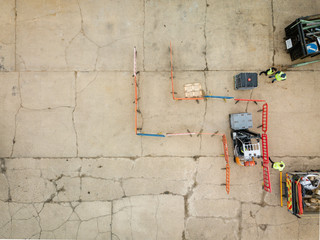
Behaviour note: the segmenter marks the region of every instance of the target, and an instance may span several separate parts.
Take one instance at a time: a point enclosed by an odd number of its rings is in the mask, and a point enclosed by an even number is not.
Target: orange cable
[[[233,99],[236,101],[246,101],[259,102],[267,102],[265,100],[255,99]]]
[[[137,86],[136,73],[134,77],[135,83],[135,132],[137,135]]]

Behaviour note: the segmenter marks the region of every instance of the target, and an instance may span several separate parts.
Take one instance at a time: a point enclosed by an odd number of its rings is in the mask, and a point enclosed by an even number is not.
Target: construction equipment
[[[288,211],[298,217],[318,217],[319,212],[320,208],[320,172],[318,169],[317,171],[303,172],[290,172],[286,173],[286,179],[283,183],[281,178],[280,187],[281,201],[282,203],[282,196],[287,198],[287,207]],[[284,196],[282,194],[282,189],[284,185],[285,192]]]
[[[252,127],[252,115],[249,113],[240,113],[238,114],[230,114],[230,123],[232,131],[231,132],[231,136],[233,140],[234,150],[234,160],[238,165],[243,166],[255,166],[257,163],[255,159],[261,157],[261,153],[260,144],[261,135],[253,132],[248,129]]]
[[[285,40],[287,51],[290,55],[292,61],[298,59],[302,59],[306,57],[312,57],[316,56],[320,54],[320,14],[296,19],[295,21],[285,28],[286,42]]]

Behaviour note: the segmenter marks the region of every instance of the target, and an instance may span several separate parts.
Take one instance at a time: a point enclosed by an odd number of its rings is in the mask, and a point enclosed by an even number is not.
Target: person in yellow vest
[[[269,156],[269,160],[272,164],[272,168],[280,171],[281,173],[285,167],[285,165],[283,161],[279,162],[273,162]]]
[[[273,77],[276,72],[277,72],[277,69],[273,67],[272,67],[268,69],[259,73],[259,76],[263,74],[267,75],[265,76]]]
[[[276,72],[274,77],[276,78],[272,80],[272,84],[273,83],[276,81],[283,81],[287,79],[285,78],[287,78],[285,73],[281,71],[278,71]]]

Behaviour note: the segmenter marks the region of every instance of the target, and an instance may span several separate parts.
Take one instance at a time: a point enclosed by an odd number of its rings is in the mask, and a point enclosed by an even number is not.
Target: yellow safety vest
[[[277,81],[281,81],[286,80],[286,77],[284,77],[284,78],[280,76],[285,73],[281,72],[279,74],[278,72],[275,76],[275,77]]]
[[[271,68],[267,71],[267,75],[272,75],[276,72],[271,69],[273,68]]]
[[[279,170],[279,171],[283,171],[283,170],[285,167],[285,165],[283,161],[279,162],[275,162],[273,165],[273,168]]]

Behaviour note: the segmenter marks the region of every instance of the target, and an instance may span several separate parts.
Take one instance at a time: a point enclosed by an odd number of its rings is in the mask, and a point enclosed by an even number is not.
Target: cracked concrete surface
[[[261,167],[241,168],[233,162],[228,113],[252,112],[255,131],[262,131],[258,127],[261,123],[261,104],[216,100],[198,101],[173,101],[171,94],[169,43],[173,45],[174,83],[177,96],[183,96],[183,84],[200,82],[207,94],[266,100],[269,106],[269,153],[273,160],[283,160],[286,164],[286,171],[320,169],[320,153],[318,141],[320,137],[319,112],[319,63],[287,71],[288,80],[274,85],[265,77],[259,77],[259,87],[251,91],[234,91],[233,76],[241,71],[263,71],[272,65],[291,64],[290,57],[286,54],[283,40],[285,27],[298,17],[320,13],[320,4],[316,1],[301,2],[297,0],[231,1],[196,0],[160,1],[151,0],[117,1],[1,0],[0,13],[0,149],[0,238],[83,239],[174,239],[189,240],[212,239],[319,239],[319,217],[298,219],[280,207],[279,173],[271,170],[272,193],[266,193],[261,189],[262,171]],[[160,133],[198,131],[225,133],[228,138],[231,170],[231,187],[229,196],[225,190],[225,165],[221,137],[200,135],[158,138],[141,137],[134,134],[134,83],[132,75],[134,45],[137,49],[138,91],[138,126],[142,132]]]

